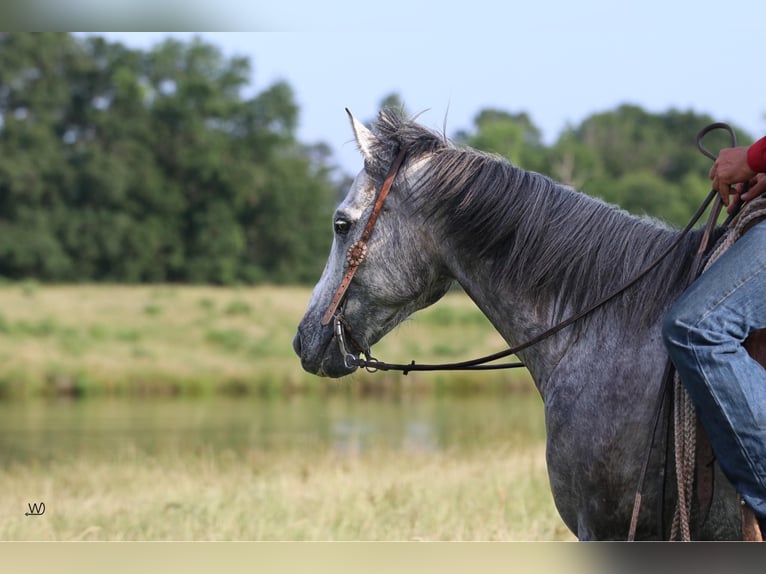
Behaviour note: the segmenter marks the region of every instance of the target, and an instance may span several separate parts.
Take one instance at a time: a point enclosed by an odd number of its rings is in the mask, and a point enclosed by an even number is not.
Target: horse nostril
[[[293,348],[296,354],[300,357],[301,355],[302,344],[301,342],[300,333],[296,333],[292,343]]]

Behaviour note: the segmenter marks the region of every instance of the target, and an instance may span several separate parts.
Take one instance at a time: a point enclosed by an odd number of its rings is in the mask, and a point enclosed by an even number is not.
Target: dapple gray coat
[[[360,236],[376,193],[397,152],[404,147],[408,153],[370,239],[368,255],[348,290],[344,311],[354,337],[371,346],[412,313],[436,302],[456,280],[511,346],[522,343],[582,309],[628,281],[669,246],[680,233],[650,219],[635,217],[536,173],[521,170],[504,159],[452,145],[439,135],[393,113],[383,112],[371,131],[352,118],[352,127],[365,164],[334,216],[335,238],[328,260],[293,343],[306,371],[334,378],[348,374],[330,326],[322,327],[319,322],[344,271],[346,249]],[[635,493],[653,422],[658,393],[667,359],[660,337],[661,318],[669,305],[681,292],[700,234],[693,233],[641,283],[589,317],[521,353],[543,399],[547,433],[547,466],[555,504],[566,525],[581,539],[627,539]],[[718,472],[713,505],[704,523],[693,525],[692,534],[699,539],[741,539],[739,511],[733,490]],[[663,443],[660,439],[648,471],[637,538],[657,539]],[[667,536],[674,503],[673,477],[668,477],[664,521]]]

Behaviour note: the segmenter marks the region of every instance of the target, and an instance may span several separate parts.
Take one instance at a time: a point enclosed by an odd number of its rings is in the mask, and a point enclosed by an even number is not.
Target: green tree
[[[64,34],[19,34],[1,33],[0,38],[0,192],[0,268],[5,275],[24,275],[34,268],[34,274],[43,278],[54,278],[67,273],[73,262],[60,243],[54,226],[63,208],[62,190],[73,183],[74,176],[61,140],[67,129],[66,112],[70,99],[67,87],[69,73],[80,73],[85,68],[83,55],[76,42]]]
[[[335,170],[327,147],[299,143],[295,134],[299,111],[290,86],[281,81],[248,98],[242,95],[252,76],[248,59],[224,57],[217,48],[198,39],[187,42],[168,40],[147,51],[133,50],[97,37],[80,41],[67,34],[0,34],[0,275],[53,280],[238,282],[245,281],[288,281],[316,279],[331,235],[324,228],[336,196]]]
[[[523,168],[534,171],[543,172],[549,171],[549,163],[541,132],[528,115],[524,112],[513,114],[505,111],[493,109],[483,109],[474,120],[475,132],[460,132],[456,139],[460,142],[480,150],[501,155]]]
[[[654,115],[635,105],[622,105],[615,110],[592,115],[566,134],[569,150],[581,146],[589,153],[580,152],[581,157],[588,157],[587,161],[573,168],[574,178],[582,181],[587,192],[618,204],[630,211],[652,215],[678,225],[685,224],[711,188],[705,178],[712,162],[696,149],[696,136],[701,129],[714,121],[708,115],[674,109]],[[705,145],[713,152],[730,145],[729,136],[722,132],[714,132],[705,138]],[[752,142],[750,135],[740,127],[732,126],[742,142]]]

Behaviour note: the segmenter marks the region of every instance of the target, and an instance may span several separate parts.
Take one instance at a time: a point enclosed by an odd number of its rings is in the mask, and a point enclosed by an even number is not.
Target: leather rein
[[[321,326],[327,326],[332,322],[335,336],[347,367],[361,367],[371,372],[380,371],[400,371],[405,375],[414,371],[468,371],[505,369],[526,367],[523,362],[493,363],[494,361],[514,355],[550,337],[600,308],[636,284],[658,266],[683,240],[700,218],[717,194],[712,190],[673,243],[654,261],[641,270],[633,279],[588,307],[535,336],[523,343],[492,354],[461,362],[430,364],[417,363],[413,360],[407,364],[389,363],[381,361],[372,356],[369,346],[363,345],[354,339],[348,323],[343,314],[342,304],[356,272],[366,258],[369,240],[388,194],[405,159],[406,152],[403,148],[395,158],[377,195],[375,202],[360,239],[349,247],[346,256],[347,269],[326,310],[321,319]],[[712,129],[720,128],[726,124],[712,124],[698,134],[698,148],[702,137]],[[358,352],[351,349],[352,344]],[[704,235],[709,236],[710,230]]]

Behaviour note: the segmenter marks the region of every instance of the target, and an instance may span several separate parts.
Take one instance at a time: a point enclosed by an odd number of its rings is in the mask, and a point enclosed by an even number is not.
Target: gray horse
[[[324,272],[316,286],[293,343],[304,369],[319,376],[340,377],[352,372],[336,342],[332,325],[323,326],[321,319],[345,271],[347,250],[361,235],[376,194],[398,152],[405,150],[406,156],[369,241],[367,257],[348,288],[343,310],[348,329],[361,348],[368,348],[414,312],[438,301],[456,280],[511,346],[524,342],[603,297],[632,278],[678,238],[679,232],[650,219],[636,217],[540,175],[515,167],[502,158],[454,146],[442,136],[392,112],[382,112],[371,131],[348,114],[365,164],[334,216],[334,242]],[[582,540],[626,539],[640,473],[648,445],[666,359],[659,328],[664,312],[681,291],[699,241],[699,232],[693,232],[640,284],[582,320],[520,354],[532,376],[544,402],[547,437],[547,466],[555,505],[568,528]],[[652,451],[637,532],[638,539],[658,539],[658,524],[664,524],[666,537],[674,502],[674,488],[655,478],[662,474],[665,445]],[[693,536],[698,539],[742,539],[736,493],[717,472],[712,506],[705,517],[693,509]]]

